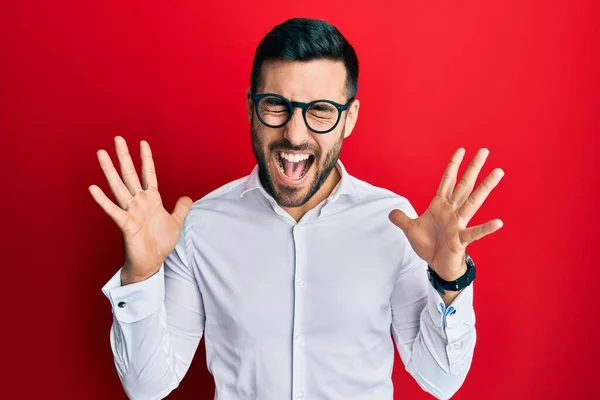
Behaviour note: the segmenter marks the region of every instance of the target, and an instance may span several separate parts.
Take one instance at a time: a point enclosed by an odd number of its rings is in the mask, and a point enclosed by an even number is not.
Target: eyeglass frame
[[[254,104],[255,111],[261,123],[266,126],[272,128],[279,128],[284,126],[292,119],[294,108],[297,107],[301,108],[304,121],[307,128],[311,131],[317,134],[325,134],[331,132],[336,128],[340,121],[342,112],[346,111],[355,98],[351,97],[346,104],[342,104],[326,99],[307,102],[291,101],[283,96],[275,93],[265,93],[261,94],[251,94]],[[330,129],[323,131],[318,131],[312,128],[308,123],[306,117],[307,110],[315,104],[323,102],[329,103],[338,109],[338,116],[336,121]],[[258,103],[264,98],[269,96],[276,97],[282,100],[287,104],[289,112],[288,118],[280,125],[271,125],[266,123],[261,117],[258,107]]]

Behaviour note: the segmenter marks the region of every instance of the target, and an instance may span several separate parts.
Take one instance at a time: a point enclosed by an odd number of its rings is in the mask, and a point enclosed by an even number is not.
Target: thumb
[[[406,234],[413,222],[413,220],[407,216],[404,212],[398,209],[394,209],[389,213],[389,217],[390,221],[400,228]]]
[[[181,226],[185,218],[190,211],[193,204],[191,197],[183,196],[178,199],[175,205],[172,215],[180,226]]]

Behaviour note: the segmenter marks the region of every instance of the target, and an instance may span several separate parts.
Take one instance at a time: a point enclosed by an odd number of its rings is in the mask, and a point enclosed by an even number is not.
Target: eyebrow
[[[307,100],[302,100],[292,99],[289,95],[283,94],[284,93],[276,90],[271,90],[263,89],[259,92],[262,93],[268,93],[277,94],[284,97],[290,101],[297,101],[307,103],[309,103],[313,101],[322,100],[327,100],[336,102],[342,104],[344,104],[345,100],[344,99],[340,100],[337,100],[332,97],[323,96],[319,97],[315,97],[311,99]]]

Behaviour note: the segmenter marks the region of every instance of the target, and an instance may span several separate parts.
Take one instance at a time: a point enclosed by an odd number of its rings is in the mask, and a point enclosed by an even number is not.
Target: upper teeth
[[[310,157],[310,154],[289,154],[284,152],[280,152],[280,154],[281,158],[285,159],[291,162],[298,162],[306,160]]]

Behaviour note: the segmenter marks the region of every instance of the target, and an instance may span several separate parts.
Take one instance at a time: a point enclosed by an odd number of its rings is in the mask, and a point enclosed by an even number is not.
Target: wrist
[[[148,279],[157,273],[161,267],[150,270],[154,272],[147,274],[137,274],[132,272],[128,268],[124,267],[121,272],[120,279],[121,277],[121,285],[124,286],[131,284],[138,283],[144,281]]]
[[[437,275],[442,279],[446,281],[454,281],[462,276],[466,273],[468,269],[468,266],[463,256],[463,260],[460,269],[440,274],[434,269],[435,270]]]
[[[450,276],[444,275],[440,276],[431,266],[428,266],[428,273],[429,281],[433,286],[441,295],[445,295],[446,291],[457,292],[461,290],[472,283],[476,276],[475,264],[469,255],[465,252],[464,266],[458,271]]]

